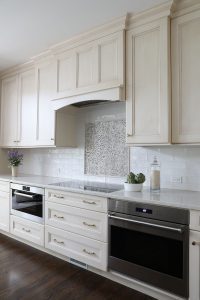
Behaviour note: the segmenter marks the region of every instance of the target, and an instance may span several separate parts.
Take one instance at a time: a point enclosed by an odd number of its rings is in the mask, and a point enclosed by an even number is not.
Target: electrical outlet
[[[171,179],[172,184],[173,183],[182,184],[183,179],[182,176],[172,176]]]

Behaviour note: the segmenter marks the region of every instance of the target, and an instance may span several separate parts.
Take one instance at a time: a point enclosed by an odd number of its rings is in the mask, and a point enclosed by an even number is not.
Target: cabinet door
[[[37,118],[37,101],[36,86],[35,73],[35,69],[33,69],[26,72],[19,74],[19,105],[20,109],[19,120],[18,145],[21,146],[31,146],[35,145],[36,141]]]
[[[18,78],[17,76],[13,76],[2,80],[1,102],[1,142],[2,146],[13,146],[13,147],[17,145],[18,119]]]
[[[55,95],[56,85],[56,61],[47,61],[37,66],[37,79],[38,81],[37,86],[38,92],[37,90],[38,96],[38,109],[37,132],[37,145],[44,146],[50,146],[55,144],[55,111],[53,110],[51,101],[53,92]]]
[[[126,80],[127,116],[127,143],[136,144],[154,144],[161,143],[165,144],[170,142],[170,123],[171,125],[170,116],[171,109],[170,104],[169,71],[169,21],[167,17],[135,28],[127,32],[127,76]]]
[[[200,58],[199,60],[200,52],[200,10],[177,18],[172,21],[172,139],[173,143],[200,143],[200,119],[199,115],[200,109]]]
[[[1,206],[0,213],[0,229],[5,231],[8,232],[9,232],[9,193],[2,191],[0,191],[0,208]]]
[[[195,300],[200,299],[200,232],[196,231],[190,231],[190,237],[189,256],[189,295],[190,295],[189,299],[191,300]]]

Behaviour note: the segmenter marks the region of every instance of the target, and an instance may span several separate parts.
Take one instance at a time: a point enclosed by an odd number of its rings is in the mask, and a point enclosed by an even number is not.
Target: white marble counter
[[[130,201],[160,205],[174,207],[179,207],[183,208],[190,209],[200,210],[200,192],[194,191],[181,190],[171,189],[163,189],[158,193],[153,193],[148,189],[144,188],[142,192],[127,192],[123,190],[111,193],[107,193],[84,190],[73,188],[60,187],[52,184],[62,182],[73,179],[71,179],[42,176],[38,176],[26,175],[23,174],[17,177],[13,177],[10,175],[0,174],[0,180],[27,185],[31,185],[46,188],[67,191],[72,192],[81,193],[103,197],[121,199],[121,200]]]
[[[200,192],[196,191],[179,190],[173,189],[161,189],[161,191],[156,193],[150,192],[150,190],[146,188],[141,192],[127,192],[123,190],[119,191],[109,194],[109,197],[123,200],[132,201],[143,203],[153,204],[166,206],[190,209],[200,210]]]

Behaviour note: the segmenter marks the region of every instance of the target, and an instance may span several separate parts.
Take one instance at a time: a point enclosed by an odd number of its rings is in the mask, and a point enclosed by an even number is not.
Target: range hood
[[[58,99],[53,99],[52,102],[53,108],[54,110],[58,110],[70,105],[72,105],[78,107],[82,107],[87,105],[93,105],[101,102],[120,101],[121,101],[125,100],[124,89],[125,88],[119,87],[115,87],[113,88],[106,89],[104,90],[100,90],[79,95],[72,96]]]

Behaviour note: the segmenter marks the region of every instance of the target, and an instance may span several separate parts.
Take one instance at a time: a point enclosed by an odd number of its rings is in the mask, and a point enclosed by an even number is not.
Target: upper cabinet
[[[79,46],[73,47],[73,44],[68,50],[56,53],[55,53],[57,68],[57,81],[56,91],[53,96],[53,100],[80,95],[107,89],[118,88],[124,90],[125,83],[124,78],[125,58],[124,54],[125,46],[124,30],[119,31],[88,42],[82,42]],[[123,96],[121,100],[124,100],[124,94]]]
[[[171,109],[170,86],[170,38],[169,34],[170,26],[168,16],[166,16],[153,21],[150,21],[140,25],[133,23],[132,29],[127,31],[126,43],[126,75],[127,125],[127,143],[132,144],[168,144],[171,140]]]
[[[190,13],[175,17],[172,21],[172,96],[172,124],[173,128],[172,135],[172,143],[200,143],[200,114],[199,116],[200,108],[200,8]]]

